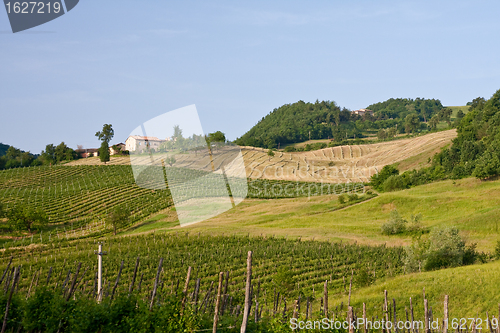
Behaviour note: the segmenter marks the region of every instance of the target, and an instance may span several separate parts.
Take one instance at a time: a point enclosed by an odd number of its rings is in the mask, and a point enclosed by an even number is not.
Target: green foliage
[[[485,261],[487,256],[483,253],[478,253],[475,249],[477,244],[466,245],[465,241],[460,237],[458,229],[453,227],[433,229],[430,234],[429,239],[425,241],[419,238],[414,244],[406,249],[406,253],[405,264],[408,271],[417,271],[419,266],[426,271],[444,268],[455,267],[464,265],[473,264],[476,260]]]
[[[389,192],[394,191],[405,189],[406,187],[402,176],[398,175],[390,175],[384,182],[382,187],[385,192]]]
[[[393,210],[390,214],[390,218],[389,218],[388,222],[384,223],[381,228],[382,233],[386,235],[392,235],[404,233],[406,230],[406,225],[408,222],[407,220],[403,219],[400,215],[397,210]]]
[[[348,198],[349,202],[354,202],[358,200],[359,200],[359,196],[355,193],[353,194],[348,194]]]
[[[269,149],[267,153],[268,157],[269,155],[269,161],[273,156],[274,158],[275,154],[273,150],[271,149]]]
[[[302,142],[310,139],[312,140],[333,138],[337,141],[347,138],[362,137],[361,131],[356,124],[356,120],[363,119],[346,109],[342,109],[334,102],[326,101],[311,103],[306,103],[301,101],[291,104],[286,104],[274,110],[261,120],[246,133],[235,141],[237,145],[253,146],[267,148],[275,148],[280,144],[284,144]]]
[[[17,204],[17,205],[7,211],[5,215],[7,216],[9,224],[16,230],[32,232],[32,230],[42,230],[48,223],[48,216],[43,210],[39,208],[35,208],[21,204]]]
[[[394,175],[399,175],[399,170],[393,166],[391,165],[385,165],[379,173],[375,174],[371,177],[371,185],[376,189],[380,191],[382,191],[384,182],[390,177]]]
[[[487,101],[483,98],[476,98],[470,104],[469,112],[461,119],[458,125],[457,130],[458,135],[450,148],[443,149],[433,160],[433,167],[441,167],[441,174],[440,178],[450,177],[456,179],[466,177],[472,175],[480,179],[486,179],[500,174],[500,90],[499,90]],[[445,109],[441,114],[440,118],[449,121],[446,114],[450,113]]]
[[[366,287],[372,284],[375,280],[373,276],[369,270],[367,268],[363,267],[363,268],[357,270],[356,273],[354,280],[355,284],[360,287]]]
[[[286,267],[280,267],[277,272],[273,279],[277,291],[278,291],[283,295],[285,296],[289,296],[291,291],[294,289],[294,278],[293,280],[294,275],[292,271]]]
[[[172,167],[174,163],[175,165],[176,161],[176,160],[174,156],[168,156],[165,160],[166,163]]]
[[[118,228],[122,227],[128,223],[130,219],[130,211],[124,207],[122,206],[116,206],[108,215],[105,221],[113,226],[115,236]]]
[[[426,99],[418,98],[414,99],[400,98],[395,99],[391,97],[391,99],[368,106],[367,108],[374,111],[376,119],[385,119],[394,118],[405,119],[408,114],[415,113],[421,120],[426,121],[439,112],[443,107],[440,101],[435,99]]]
[[[102,130],[97,132],[96,132],[95,136],[100,140],[107,143],[109,148],[109,143],[114,136],[114,131],[111,124],[104,124]]]
[[[338,196],[338,200],[340,204],[345,204],[348,199],[348,198],[347,194],[342,194]]]
[[[388,137],[387,133],[384,129],[380,129],[377,133],[377,138],[380,140],[384,140]]]
[[[500,241],[497,241],[497,243],[495,249],[495,257],[498,259],[500,259]]]
[[[12,146],[4,145],[0,144],[0,150],[2,150],[4,154],[0,154],[0,170],[31,166],[35,164],[36,160],[34,156],[29,152],[25,152]]]
[[[420,124],[420,121],[418,115],[414,113],[411,113],[405,117],[405,129],[406,133],[415,133],[417,130]]]
[[[451,121],[452,109],[448,108],[445,108],[441,110],[440,111],[438,114],[439,120],[447,122],[449,127],[451,127]]]
[[[110,159],[109,145],[108,144],[106,141],[103,141],[99,149],[99,155],[100,161],[105,163],[109,161]]]
[[[222,143],[226,142],[226,138],[224,133],[220,131],[217,131],[213,133],[209,133],[207,140],[209,144],[215,142],[222,142]]]
[[[48,144],[41,154],[39,160],[41,164],[48,165],[53,165],[59,162],[64,161],[70,161],[75,159],[79,156],[74,150],[66,146],[65,142],[61,142],[57,147],[52,144]]]

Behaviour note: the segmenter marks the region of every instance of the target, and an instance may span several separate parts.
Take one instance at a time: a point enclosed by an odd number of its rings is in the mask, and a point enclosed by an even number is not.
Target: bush
[[[407,220],[403,219],[400,215],[397,210],[393,210],[390,215],[388,222],[382,225],[381,230],[383,234],[388,235],[400,234],[406,231],[406,228]]]
[[[346,194],[342,194],[338,196],[338,200],[340,204],[345,204],[348,199],[348,196]]]
[[[410,247],[406,248],[405,266],[409,272],[418,270],[420,262],[423,269],[427,271],[445,268],[461,266],[475,263],[476,261],[485,262],[487,259],[487,254],[476,252],[476,244],[466,245],[464,240],[460,237],[458,228],[439,228],[431,231],[429,239],[426,242],[419,240]]]
[[[420,214],[416,215],[411,215],[409,224],[407,230],[409,232],[415,233],[419,233],[423,231],[423,226],[421,222],[422,215]]]
[[[297,149],[293,146],[288,146],[284,148],[284,152],[295,152],[296,150]]]
[[[371,177],[371,183],[374,188],[380,191],[383,190],[383,185],[384,183],[390,176],[395,175],[399,175],[399,170],[396,168],[390,165],[385,165],[380,172],[376,174]]]
[[[399,175],[392,175],[385,180],[383,184],[383,190],[386,192],[390,192],[405,189],[406,187],[404,183],[403,178]]]
[[[367,268],[361,268],[357,273],[355,276],[355,283],[360,287],[364,287],[368,286],[373,283],[374,279],[373,276]]]
[[[348,198],[349,202],[354,202],[358,200],[359,198],[360,197],[356,194],[351,194],[347,196],[349,197]]]

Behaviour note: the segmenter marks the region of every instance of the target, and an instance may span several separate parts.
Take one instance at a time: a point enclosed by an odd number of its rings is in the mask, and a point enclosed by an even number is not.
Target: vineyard
[[[103,298],[108,300],[129,293],[131,288],[138,298],[148,303],[156,295],[155,302],[160,304],[173,295],[182,295],[188,269],[192,267],[191,280],[185,293],[191,309],[211,323],[216,304],[216,287],[220,272],[224,272],[224,324],[235,327],[240,325],[245,296],[247,251],[253,251],[252,276],[253,298],[253,318],[272,318],[292,310],[293,299],[303,299],[302,315],[306,316],[306,301],[310,317],[318,317],[323,306],[324,284],[328,280],[328,295],[332,300],[373,282],[402,274],[403,248],[372,247],[348,244],[312,241],[288,240],[282,238],[209,236],[172,233],[151,233],[147,235],[101,239],[108,254],[104,256],[103,281]],[[7,290],[14,273],[14,267],[20,267],[20,276],[14,292],[22,298],[33,297],[39,287],[66,294],[71,293],[73,299],[96,299],[96,258],[97,240],[77,240],[69,241],[64,238],[56,239],[46,243],[28,246],[23,246],[22,242],[1,251],[0,264],[0,273],[4,272],[0,285]],[[340,304],[329,309],[328,316],[345,316],[348,306]],[[158,292],[153,292],[158,271],[160,275],[157,285]],[[161,257],[162,261],[161,271],[157,270]]]
[[[104,220],[110,210],[118,204],[131,212],[130,224],[132,225],[166,209],[172,208],[173,202],[169,188],[153,190],[139,187],[136,183],[130,166],[122,165],[96,166],[81,165],[79,166],[49,166],[21,168],[0,171],[0,201],[8,207],[23,203],[43,210],[48,214],[52,234],[62,234],[77,237],[102,234],[110,231]],[[362,184],[336,187],[330,183],[320,184],[313,184],[306,182],[293,182],[281,180],[249,180],[247,198],[281,198],[302,197],[324,194],[339,194],[345,191],[360,193],[364,191]],[[210,198],[228,196],[227,188],[213,189],[209,185],[189,186],[182,182],[183,178],[206,179],[200,175],[201,171],[194,170],[170,168],[170,174],[177,172],[176,183],[169,184],[170,187],[185,187],[186,196],[194,197],[198,196]],[[184,174],[190,172],[189,176]]]

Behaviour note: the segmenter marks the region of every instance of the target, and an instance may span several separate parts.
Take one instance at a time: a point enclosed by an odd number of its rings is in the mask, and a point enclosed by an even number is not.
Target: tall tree
[[[113,137],[114,135],[114,131],[111,124],[104,124],[103,127],[102,131],[98,131],[95,135],[98,139],[102,141],[101,147],[99,149],[99,155],[101,162],[105,163],[110,160],[109,143]]]
[[[405,131],[408,133],[414,133],[417,129],[420,123],[419,118],[416,114],[413,113],[406,116],[405,121]]]

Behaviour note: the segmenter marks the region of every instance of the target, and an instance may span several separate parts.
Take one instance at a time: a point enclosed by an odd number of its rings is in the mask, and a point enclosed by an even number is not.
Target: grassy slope
[[[392,193],[384,193],[374,199],[341,210],[331,211],[336,205],[336,196],[327,196],[306,198],[271,200],[247,200],[234,209],[208,220],[182,229],[190,232],[262,235],[285,235],[296,237],[337,240],[341,239],[369,244],[377,244],[386,243],[390,245],[410,244],[411,240],[410,236],[384,236],[380,234],[380,226],[386,222],[392,209],[396,209],[407,219],[412,214],[422,214],[424,225],[428,227],[452,225],[457,226],[468,239],[478,243],[478,249],[492,251],[498,238],[498,225],[500,213],[500,181],[485,182],[470,178],[465,180],[439,182]]]
[[[393,298],[396,300],[398,312],[397,318],[405,318],[404,309],[409,307],[409,300],[411,296],[416,316],[421,321],[423,317],[423,288],[425,287],[426,297],[433,310],[434,317],[443,318],[443,305],[444,295],[449,295],[449,312],[450,318],[470,317],[479,315],[484,321],[486,317],[485,311],[496,316],[499,302],[498,293],[498,286],[500,282],[500,262],[496,261],[487,264],[467,266],[430,272],[417,273],[400,276],[376,283],[369,287],[356,290],[352,293],[351,302],[357,313],[361,313],[362,303],[366,303],[368,313],[370,317],[377,315],[381,317],[381,310],[384,299],[384,290],[388,291],[389,301]],[[347,294],[331,300],[334,307],[344,303],[344,309],[347,302]],[[487,328],[483,324],[483,329]]]

